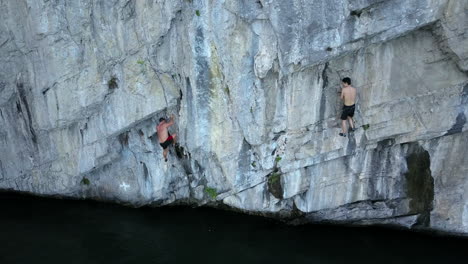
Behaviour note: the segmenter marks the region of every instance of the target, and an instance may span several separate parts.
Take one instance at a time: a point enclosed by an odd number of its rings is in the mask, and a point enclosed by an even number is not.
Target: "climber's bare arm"
[[[165,123],[166,127],[170,127],[170,126],[174,125],[175,121],[174,123],[174,115],[171,115],[171,117],[170,121],[166,124]]]

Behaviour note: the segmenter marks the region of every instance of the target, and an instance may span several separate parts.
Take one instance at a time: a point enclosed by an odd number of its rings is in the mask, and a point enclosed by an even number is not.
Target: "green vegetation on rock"
[[[277,172],[272,173],[271,175],[268,179],[269,184],[273,184],[271,185],[278,183],[280,179],[281,175],[281,173]]]
[[[277,162],[281,161],[282,158],[280,156],[276,156],[275,161],[275,163],[279,163]]]
[[[83,178],[80,183],[84,185],[90,185],[90,180],[88,178],[84,177]]]
[[[218,194],[217,195],[217,191],[213,188],[207,187],[206,186],[204,190],[205,192],[205,193],[209,195],[212,199],[216,199]]]

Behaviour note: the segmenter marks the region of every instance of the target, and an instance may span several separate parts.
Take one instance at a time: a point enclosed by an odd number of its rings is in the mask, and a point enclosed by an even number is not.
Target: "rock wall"
[[[327,221],[358,224],[384,224],[468,234],[468,133],[465,125],[468,113],[468,2],[455,0],[237,0],[152,0],[74,1],[0,0],[1,13],[0,22],[0,189],[71,198],[86,198],[118,202],[135,206],[186,203],[200,205],[227,206],[250,213],[282,217],[298,223]],[[340,79],[350,76],[359,93],[355,118],[358,129],[347,138],[339,137]],[[164,163],[155,132],[157,119],[172,114],[176,115],[176,125],[169,130],[178,135],[178,145],[171,150],[169,162]]]

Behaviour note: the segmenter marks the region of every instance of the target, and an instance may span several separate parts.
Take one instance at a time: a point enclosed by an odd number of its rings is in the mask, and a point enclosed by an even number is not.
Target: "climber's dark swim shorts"
[[[173,142],[173,138],[172,135],[169,135],[169,136],[166,140],[165,142],[161,143],[160,144],[163,149],[164,149],[168,148],[171,143]]]
[[[354,103],[352,106],[348,106],[344,105],[343,108],[341,118],[342,120],[346,120],[348,116],[349,117],[353,117],[354,115],[355,107]]]

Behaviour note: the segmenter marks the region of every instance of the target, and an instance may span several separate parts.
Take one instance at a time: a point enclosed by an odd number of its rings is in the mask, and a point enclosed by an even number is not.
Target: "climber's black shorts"
[[[170,134],[169,136],[166,140],[165,142],[161,143],[160,144],[163,149],[165,149],[169,147],[169,145],[173,142],[173,138]]]
[[[343,108],[341,118],[343,120],[347,120],[348,117],[352,117],[354,116],[355,106],[356,105],[348,106],[344,105]]]

